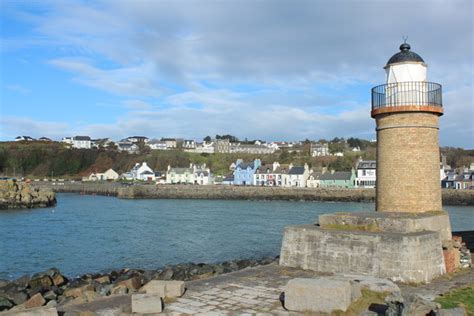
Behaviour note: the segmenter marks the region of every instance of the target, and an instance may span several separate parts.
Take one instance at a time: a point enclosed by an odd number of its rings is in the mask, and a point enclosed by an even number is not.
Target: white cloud
[[[292,139],[346,136],[373,137],[374,124],[369,113],[370,86],[385,82],[383,66],[392,54],[396,53],[402,35],[409,35],[408,41],[430,66],[429,78],[443,84],[445,93],[445,115],[441,120],[441,141],[443,145],[472,146],[473,109],[473,57],[472,1],[438,2],[416,1],[364,1],[355,3],[348,1],[259,1],[250,6],[244,1],[218,2],[117,1],[105,0],[92,3],[53,1],[46,4],[48,10],[41,11],[43,15],[28,14],[28,21],[33,24],[37,41],[31,41],[32,45],[56,43],[61,53],[49,64],[71,73],[74,81],[124,98],[121,105],[129,110],[113,124],[83,125],[84,132],[116,137],[139,133],[153,136],[180,136],[187,137],[220,133],[233,133],[243,138]],[[456,125],[463,126],[464,132],[460,132]],[[9,38],[12,44],[19,39]]]

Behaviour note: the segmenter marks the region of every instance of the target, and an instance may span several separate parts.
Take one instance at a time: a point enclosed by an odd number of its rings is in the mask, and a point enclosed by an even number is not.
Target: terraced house
[[[355,186],[356,177],[354,169],[350,171],[337,171],[331,170],[330,172],[326,172],[319,176],[320,186],[322,188],[354,188]]]
[[[239,158],[235,164],[235,168],[233,172],[234,178],[233,185],[255,185],[254,175],[257,170],[261,165],[260,159],[256,159],[251,162],[245,162]]]
[[[166,174],[166,184],[193,184],[206,185],[212,183],[212,176],[209,168],[204,164],[200,166],[198,165],[190,164],[189,168],[173,168],[169,165]]]

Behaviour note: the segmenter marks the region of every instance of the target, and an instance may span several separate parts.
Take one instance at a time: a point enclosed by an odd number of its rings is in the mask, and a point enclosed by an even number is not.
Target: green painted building
[[[326,172],[320,175],[319,176],[319,182],[321,188],[355,188],[356,176],[354,169],[350,171],[334,171]]]

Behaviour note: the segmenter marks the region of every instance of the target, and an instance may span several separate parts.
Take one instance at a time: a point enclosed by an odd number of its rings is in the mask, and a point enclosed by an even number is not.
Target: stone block
[[[33,296],[27,301],[25,303],[25,308],[31,308],[43,306],[46,302],[46,301],[40,293],[38,293]]]
[[[351,285],[349,281],[336,280],[328,278],[309,279],[301,278],[297,278],[289,281],[285,290],[285,298],[284,307],[291,311],[302,312],[329,313],[339,310],[345,312],[352,302],[351,293]]]
[[[150,294],[133,294],[131,298],[132,306],[132,313],[146,314],[151,313],[158,313],[162,312],[162,304],[161,297],[156,295]]]
[[[185,283],[182,281],[172,281],[156,280],[152,280],[140,289],[140,291],[149,294],[158,295],[162,297],[167,297],[171,298],[176,297],[180,297],[184,294],[185,288]]]
[[[446,272],[439,234],[434,232],[396,233],[355,231],[345,231],[326,229],[312,225],[286,226],[280,256],[280,265],[322,272],[363,275],[370,275],[398,282],[426,283]]]

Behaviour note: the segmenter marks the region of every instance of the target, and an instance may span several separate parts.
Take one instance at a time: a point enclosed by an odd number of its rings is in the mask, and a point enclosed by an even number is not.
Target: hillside
[[[0,146],[0,174],[12,176],[35,177],[56,177],[71,178],[85,176],[95,171],[102,172],[111,167],[119,173],[130,170],[135,163],[145,161],[156,171],[163,171],[170,165],[177,167],[185,167],[192,163],[202,164],[206,163],[215,174],[225,174],[229,172],[229,165],[239,158],[247,160],[259,158],[265,163],[271,163],[275,161],[282,163],[293,163],[299,165],[306,163],[311,167],[318,169],[322,167],[326,167],[338,170],[350,170],[359,156],[368,159],[375,159],[375,150],[372,148],[366,151],[354,153],[348,151],[344,157],[311,157],[304,147],[302,153],[292,153],[285,151],[269,155],[231,154],[218,153],[214,154],[204,154],[191,153],[178,150],[160,151],[151,151],[141,154],[130,154],[113,150],[97,149],[68,149],[63,144],[55,142],[2,142]]]
[[[22,177],[31,177],[40,178],[47,177],[78,178],[88,175],[92,172],[102,172],[111,167],[119,173],[130,170],[135,163],[146,161],[155,171],[165,171],[168,165],[176,167],[185,167],[192,163],[201,164],[206,163],[213,173],[222,175],[229,172],[229,165],[238,158],[249,160],[260,158],[264,164],[276,161],[283,163],[292,163],[296,165],[303,165],[307,163],[312,168],[318,170],[324,167],[337,170],[350,170],[355,164],[358,158],[369,159],[375,159],[375,147],[365,147],[359,152],[345,151],[344,157],[327,156],[323,157],[310,157],[309,148],[306,143],[300,147],[301,153],[281,151],[268,155],[255,155],[235,153],[229,154],[218,153],[214,154],[202,154],[185,152],[180,150],[161,151],[157,150],[151,151],[141,154],[130,154],[114,150],[98,149],[68,149],[63,144],[56,142],[0,142],[0,175]],[[466,150],[458,148],[442,148],[441,151],[446,154],[448,164],[454,167],[467,166],[474,161],[474,150]],[[344,149],[340,145],[329,145],[336,146],[338,151]]]

